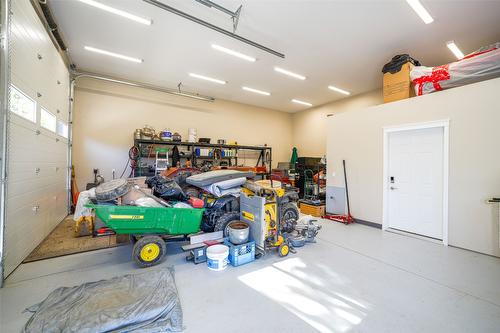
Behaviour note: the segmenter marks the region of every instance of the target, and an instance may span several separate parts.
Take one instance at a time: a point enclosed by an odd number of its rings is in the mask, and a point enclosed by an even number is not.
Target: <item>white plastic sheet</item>
[[[467,56],[463,59],[446,65],[434,67],[419,66],[412,69],[410,76],[415,86],[415,91],[416,95],[428,94],[438,90],[446,89],[495,78],[500,76],[500,42],[481,49]]]
[[[207,186],[201,187],[206,191],[214,195],[219,197],[227,195],[231,195],[238,196],[240,192],[242,186],[246,181],[246,177],[241,177],[239,178],[231,179],[219,182]]]
[[[95,194],[95,187],[89,190],[80,192],[73,217],[74,221],[78,221],[81,217],[90,216],[92,216],[92,209],[84,206],[86,204],[91,203],[91,198],[95,199],[96,195]]]

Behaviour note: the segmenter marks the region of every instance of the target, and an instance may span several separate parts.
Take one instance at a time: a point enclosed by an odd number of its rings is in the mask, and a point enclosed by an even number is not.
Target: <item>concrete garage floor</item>
[[[498,332],[500,328],[500,259],[368,227],[361,225],[346,226],[322,220],[324,226],[317,243],[300,249],[297,254],[282,258],[272,254],[251,264],[218,272],[209,271],[205,265],[195,265],[186,261],[177,244],[169,244],[170,257],[160,266],[174,265],[176,270],[176,279],[184,314],[185,332],[423,332]],[[30,315],[21,313],[25,308],[44,299],[51,290],[60,286],[69,286],[137,271],[130,259],[131,246],[107,249],[23,264],[7,279],[5,287],[0,291],[1,332],[19,332]]]

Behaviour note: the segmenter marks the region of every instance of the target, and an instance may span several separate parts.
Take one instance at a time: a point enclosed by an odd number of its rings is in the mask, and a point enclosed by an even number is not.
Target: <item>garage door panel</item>
[[[66,169],[64,165],[65,161],[61,162],[63,163],[50,162],[33,164],[32,162],[11,162],[10,168],[16,171],[9,174],[9,182],[12,183],[29,179],[37,179],[50,176],[65,178],[67,174]]]
[[[36,65],[33,58],[34,58],[35,52],[32,48],[25,48],[18,45],[13,45],[11,52],[11,65],[12,71],[16,73],[16,76],[28,78],[29,73],[33,73],[36,69]],[[27,81],[26,84],[29,88],[34,89],[33,85]]]
[[[11,131],[11,137],[9,140],[9,153],[12,161],[21,162],[31,162],[35,165],[41,162],[61,163],[67,160],[67,144],[57,140],[58,138],[53,134],[49,134],[44,130],[40,130],[41,134],[36,134],[36,132],[30,129],[20,126],[14,126],[13,124]]]
[[[52,196],[58,193],[58,190],[66,187],[66,183],[64,179],[53,177],[47,177],[45,178],[19,182],[9,185],[9,191],[12,195],[7,198],[7,203],[9,203],[9,211],[18,209],[23,206],[33,203],[43,198]],[[57,186],[59,189],[53,191],[53,186]]]
[[[43,89],[44,77],[35,73],[39,73],[41,66],[40,61],[38,58],[38,54],[40,54],[40,47],[36,41],[36,40],[20,35],[16,36],[13,36],[11,49],[12,55],[11,70],[17,75],[22,78],[24,78],[25,83],[31,88],[39,91]]]
[[[68,203],[68,192],[66,191],[60,191],[55,195],[57,196],[56,201],[56,205],[55,214],[56,218],[53,220],[60,220],[62,221],[68,214],[67,201]]]
[[[19,221],[15,224],[6,225],[5,234],[6,239],[5,250],[5,257],[10,259],[5,261],[5,271],[10,272],[32,252],[36,247],[46,236],[46,221],[48,217],[48,210],[40,210],[36,211],[33,207],[25,207],[25,208],[14,213],[6,216],[10,221]],[[25,241],[29,238],[29,242]]]
[[[5,243],[4,261],[5,275],[9,275],[24,259],[53,229],[67,215],[67,173],[68,146],[67,140],[40,126],[40,108],[43,107],[55,115],[57,119],[67,122],[69,101],[69,73],[62,60],[29,1],[13,1],[11,82],[24,93],[37,103],[37,121],[33,123],[11,113],[9,124],[6,208]]]
[[[57,70],[54,77],[55,79],[54,98],[56,102],[56,111],[58,119],[67,122],[68,120],[69,96],[69,80],[67,72],[64,68]],[[57,68],[61,68],[62,67],[61,63]],[[57,114],[57,109],[59,111]]]

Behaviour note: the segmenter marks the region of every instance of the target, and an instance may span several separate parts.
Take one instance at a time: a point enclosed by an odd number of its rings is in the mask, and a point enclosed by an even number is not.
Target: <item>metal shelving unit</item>
[[[258,174],[265,178],[270,179],[272,167],[272,148],[267,146],[230,145],[226,144],[213,144],[203,143],[183,142],[167,141],[144,139],[134,139],[134,146],[137,147],[139,154],[134,172],[134,177],[143,176],[154,176],[154,166],[151,170],[151,165],[147,163],[154,160],[155,147],[168,147],[170,152],[175,145],[180,150],[191,153],[187,156],[181,156],[181,160],[186,159],[191,161],[192,166],[197,167],[199,161],[213,160],[214,162],[223,160],[227,162],[228,166],[238,166],[239,156],[239,151],[254,151],[258,152],[258,156],[255,167],[265,167],[266,171]],[[196,156],[195,152],[197,148],[204,148],[224,150],[225,149],[235,151],[235,156]],[[146,160],[146,164],[142,162]]]

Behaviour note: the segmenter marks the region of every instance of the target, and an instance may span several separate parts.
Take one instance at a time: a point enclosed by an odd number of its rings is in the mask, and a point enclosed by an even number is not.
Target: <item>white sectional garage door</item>
[[[6,209],[4,267],[6,276],[12,272],[67,214],[67,171],[68,146],[67,135],[69,98],[69,73],[63,61],[46,32],[29,0],[12,1],[11,47],[11,79],[8,150],[7,188]]]

